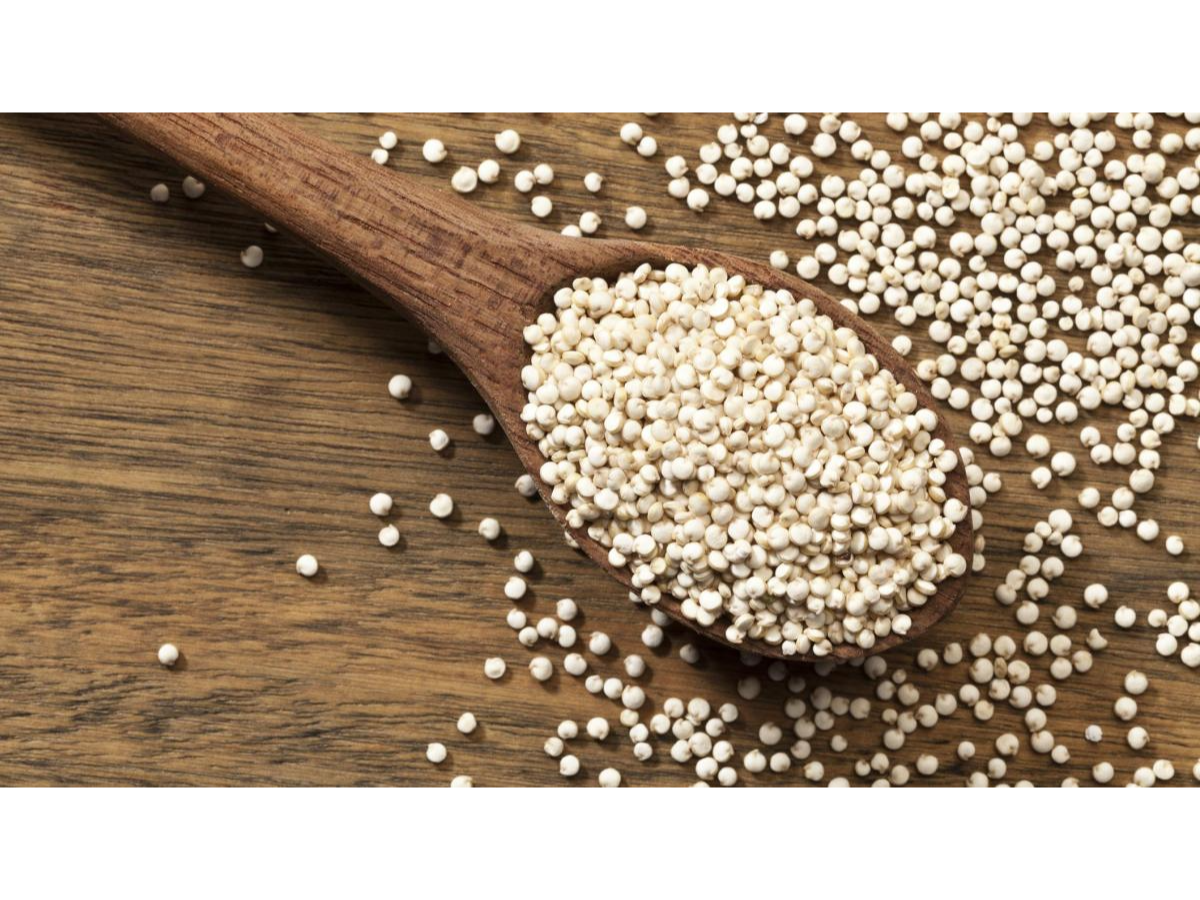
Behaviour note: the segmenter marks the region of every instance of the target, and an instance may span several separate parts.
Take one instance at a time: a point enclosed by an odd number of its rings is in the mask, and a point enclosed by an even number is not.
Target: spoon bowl
[[[521,332],[541,314],[553,310],[553,292],[580,276],[614,278],[647,262],[660,269],[668,264],[720,266],[755,283],[811,300],[821,313],[857,333],[868,351],[926,406],[935,409],[934,401],[914,371],[887,341],[837,301],[798,278],[760,263],[716,251],[635,241],[574,238],[520,224],[335,147],[269,114],[110,114],[107,121],[180,163],[185,169],[224,190],[303,241],[419,324],[465,373],[494,414],[554,516],[590,559],[629,589],[630,574],[609,564],[608,550],[581,530],[566,527],[566,509],[552,502],[538,474],[544,458],[519,417],[527,398],[519,373],[530,357]],[[924,632],[955,608],[970,574],[943,581],[923,606],[908,611],[913,623],[906,634],[881,637],[870,650],[840,643],[825,657],[843,661],[884,651]],[[657,606],[674,619],[712,640],[769,657],[811,662],[820,658],[813,654],[785,657],[778,646],[750,638],[734,645],[725,637],[725,618],[705,628],[684,616],[677,600],[665,593]],[[950,539],[953,550],[970,560],[973,554],[971,515],[966,515]],[[970,507],[963,464],[946,475],[945,493]],[[957,453],[958,445],[941,415],[934,435]]]

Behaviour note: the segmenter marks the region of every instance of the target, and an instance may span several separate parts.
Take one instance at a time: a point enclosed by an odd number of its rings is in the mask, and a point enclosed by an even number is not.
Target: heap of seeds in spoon
[[[665,590],[679,600],[685,616],[707,627],[727,615],[726,638],[736,643],[749,637],[780,646],[785,654],[827,654],[840,642],[870,649],[878,638],[909,630],[910,611],[923,605],[944,579],[965,574],[968,562],[948,544],[968,508],[942,490],[947,475],[960,461],[933,433],[938,418],[878,363],[852,329],[837,327],[808,300],[750,283],[721,269],[672,265],[659,271],[646,264],[610,285],[600,278],[581,278],[555,294],[556,314],[543,314],[524,334],[533,356],[521,375],[530,398],[521,415],[547,461],[539,471],[557,503],[570,505],[567,522],[606,546],[613,566],[627,567],[643,602],[653,606]]]

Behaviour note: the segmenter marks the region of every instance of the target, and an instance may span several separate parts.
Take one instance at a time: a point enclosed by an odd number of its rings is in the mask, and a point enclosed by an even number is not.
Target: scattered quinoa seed
[[[183,178],[182,187],[183,192],[188,199],[198,199],[205,193],[206,185],[201,181],[190,175]]]
[[[410,395],[412,387],[412,382],[408,375],[399,374],[394,376],[389,380],[388,387],[388,392],[394,399],[401,400],[405,399]]]
[[[456,192],[465,194],[470,193],[475,190],[479,182],[479,178],[475,169],[467,166],[462,166],[455,171],[451,178],[451,185]]]
[[[495,147],[503,154],[510,155],[516,152],[520,148],[521,142],[521,138],[517,131],[511,129],[507,129],[500,132],[495,135]]]
[[[446,149],[442,141],[435,138],[430,138],[424,143],[422,149],[422,155],[426,161],[433,164],[437,164],[443,161],[447,155]]]
[[[494,680],[498,680],[505,674],[507,666],[502,658],[498,657],[492,657],[485,660],[484,667],[484,672],[487,678]]]

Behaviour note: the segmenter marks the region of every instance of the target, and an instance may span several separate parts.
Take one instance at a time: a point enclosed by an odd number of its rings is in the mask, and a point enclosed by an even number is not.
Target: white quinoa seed
[[[479,184],[479,176],[476,169],[466,166],[460,166],[451,177],[451,185],[456,192],[465,194],[473,192]]]
[[[521,139],[519,133],[512,129],[505,129],[495,135],[494,142],[497,150],[506,155],[510,155],[517,152],[521,144]]]
[[[390,379],[388,385],[388,392],[394,399],[401,400],[405,399],[410,395],[412,387],[412,382],[408,375],[397,374]]]
[[[590,652],[598,656],[606,655],[612,648],[612,642],[609,636],[603,632],[593,632],[589,638],[588,644],[588,648]]]
[[[452,498],[447,494],[443,493],[439,493],[430,501],[429,510],[434,517],[444,519],[452,514],[454,506]]]
[[[498,680],[505,674],[507,666],[502,658],[498,657],[492,657],[485,660],[484,667],[484,672],[487,678],[491,680]]]
[[[428,163],[437,164],[443,161],[447,155],[447,151],[442,141],[435,138],[430,138],[422,145],[422,156]]]
[[[199,199],[205,192],[206,188],[206,184],[193,176],[189,175],[182,180],[182,188],[183,192],[188,199]]]
[[[178,648],[173,644],[167,643],[160,646],[157,653],[157,657],[160,664],[165,667],[173,667],[179,659],[180,655]]]
[[[477,178],[480,183],[487,184],[493,184],[498,181],[501,173],[501,168],[499,163],[493,159],[485,159],[479,163],[476,169]]]

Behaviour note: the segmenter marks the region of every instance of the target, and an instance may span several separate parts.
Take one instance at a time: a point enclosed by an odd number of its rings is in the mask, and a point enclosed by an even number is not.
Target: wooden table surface
[[[758,724],[782,717],[783,685],[770,683],[755,702],[740,701],[733,686],[744,670],[735,654],[707,644],[697,667],[679,659],[684,631],[651,653],[638,640],[646,620],[620,589],[564,544],[550,514],[512,489],[519,465],[503,437],[478,438],[470,426],[482,403],[451,363],[429,355],[418,331],[284,235],[269,235],[254,215],[213,191],[192,202],[178,188],[183,173],[86,116],[0,117],[0,784],[443,785],[464,772],[481,785],[564,784],[541,746],[561,719],[608,715],[615,729],[606,743],[575,742],[586,784],[606,765],[618,765],[629,785],[686,785],[696,779],[659,745],[650,763],[636,763],[613,705],[561,671],[540,685],[525,670],[531,656],[506,625],[502,588],[517,549],[529,548],[540,563],[525,607],[541,616],[563,595],[581,602],[580,632],[609,632],[619,653],[645,653],[651,703],[672,696],[738,701],[743,716],[731,731],[739,755],[755,746]],[[1073,510],[1085,547],[1043,604],[1042,630],[1057,602],[1080,606],[1076,644],[1096,625],[1111,641],[1091,672],[1060,683],[1048,727],[1073,755],[1062,767],[1030,751],[1020,714],[1002,703],[989,724],[960,711],[889,756],[911,768],[920,752],[938,754],[942,769],[924,783],[957,784],[985,765],[995,736],[1013,730],[1023,741],[1007,777],[1049,786],[1072,774],[1087,784],[1093,762],[1112,760],[1123,784],[1138,765],[1169,757],[1186,784],[1200,748],[1200,673],[1156,656],[1145,612],[1166,604],[1166,585],[1197,576],[1200,533],[1189,511],[1200,484],[1196,423],[1188,421],[1169,437],[1158,484],[1143,508],[1195,547],[1176,560],[1124,530],[1104,531],[1073,499],[1084,483],[1117,484],[1118,472],[1087,467],[1040,493],[1031,488],[1024,450],[982,464],[1003,474],[1006,486],[984,508],[988,564],[954,615],[917,644],[887,653],[889,664],[906,668],[924,703],[967,680],[964,664],[922,673],[912,663],[918,647],[1024,631],[992,598],[993,587],[1019,558],[1022,535],[1055,505]],[[761,259],[778,247],[798,258],[805,246],[786,221],[756,222],[743,205],[719,198],[699,217],[665,193],[664,157],[694,154],[728,116],[667,114],[640,121],[659,139],[660,155],[643,160],[615,137],[624,115],[379,115],[307,115],[298,124],[361,154],[388,128],[401,138],[389,166],[446,187],[454,168],[496,155],[491,135],[509,125],[522,133],[522,149],[473,200],[529,221],[528,199],[510,186],[515,169],[546,160],[556,170],[548,227],[559,228],[590,208],[604,217],[599,235],[624,236],[623,210],[634,201],[648,210],[647,238],[714,247]],[[869,720],[844,720],[812,741],[827,776],[852,774],[852,761],[881,749],[881,704],[861,670],[845,668],[824,679],[837,694],[874,699]],[[1135,667],[1151,677],[1137,720],[1152,736],[1145,751],[1131,752],[1111,709],[1125,673]],[[401,545],[381,548],[366,499],[379,489],[394,494]],[[899,139],[874,115],[859,118],[875,145],[897,151]],[[1093,580],[1107,584],[1111,600],[1100,612],[1081,608],[1081,592]],[[439,523],[425,509],[439,490],[455,496],[456,515]],[[414,377],[413,399],[397,404],[385,389],[397,371]],[[438,168],[422,161],[419,144],[436,135],[451,154]],[[489,546],[474,531],[484,515],[501,519],[506,538]],[[315,553],[323,569],[311,582],[296,575],[293,562],[301,553]],[[482,676],[482,661],[495,654],[509,661],[509,674],[496,684]],[[1139,610],[1138,626],[1122,633],[1111,616],[1121,602]],[[155,650],[169,640],[184,654],[173,671],[158,666]],[[439,426],[455,441],[445,458],[431,451],[426,435]],[[243,268],[238,252],[254,242],[267,252],[261,269]],[[743,776],[743,783],[800,784],[799,766],[785,775]],[[607,179],[599,197],[587,194],[580,179],[593,168]],[[469,709],[481,724],[469,738],[457,734],[454,720]],[[425,761],[425,745],[436,739],[450,749],[441,767]],[[969,764],[953,757],[960,739],[974,740],[981,754]],[[1057,446],[1079,449],[1071,429],[1044,428]],[[169,204],[150,203],[148,189],[160,180],[172,187]],[[1031,660],[1034,684],[1049,680],[1049,655]],[[841,151],[823,170],[853,173],[858,167]],[[1081,733],[1093,721],[1105,729],[1102,744],[1086,744]],[[615,652],[592,666],[604,674],[620,672]],[[849,739],[842,755],[827,746],[834,732]],[[893,336],[897,323],[882,314],[872,324]],[[772,118],[766,132],[782,137],[781,118]]]

